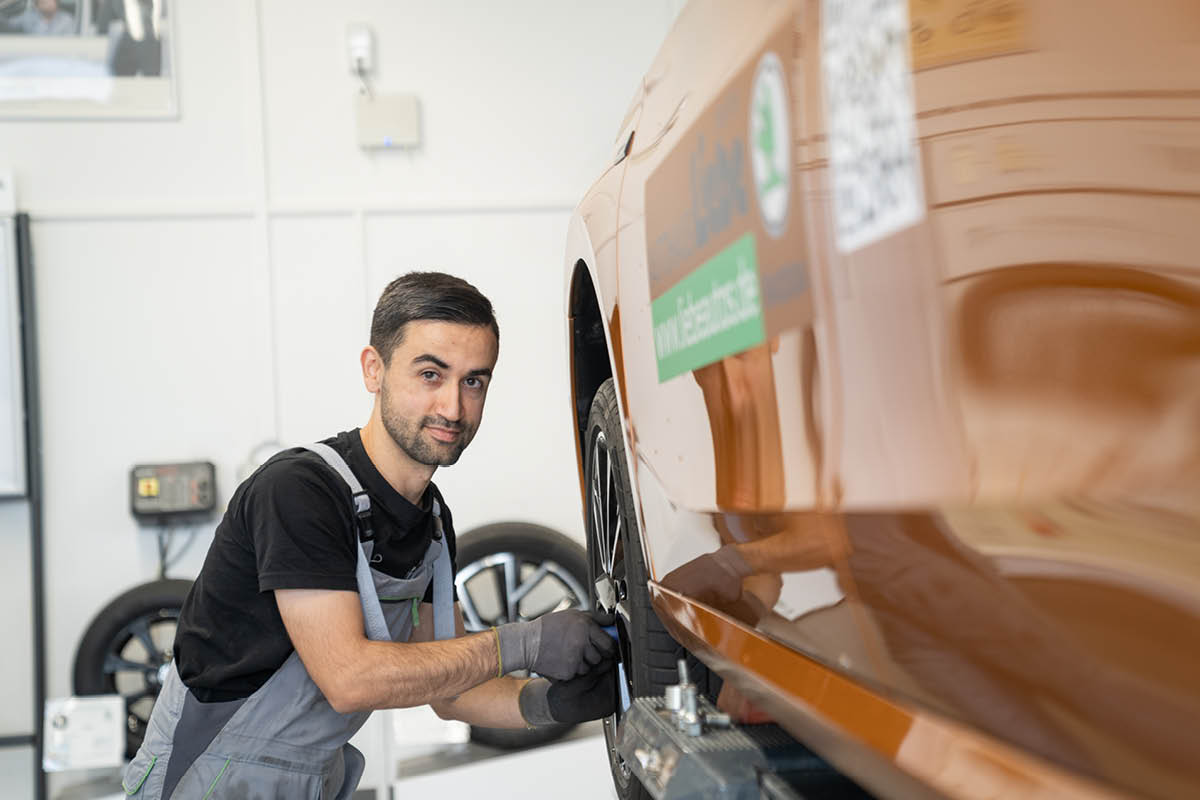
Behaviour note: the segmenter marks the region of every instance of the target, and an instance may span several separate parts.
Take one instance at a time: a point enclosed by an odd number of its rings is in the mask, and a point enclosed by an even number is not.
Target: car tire
[[[121,694],[125,700],[127,718],[125,758],[132,758],[143,740],[151,711],[171,663],[175,629],[186,596],[193,583],[187,580],[163,579],[133,587],[113,600],[98,613],[87,628],[76,652],[73,673],[73,687],[75,695]]]
[[[586,515],[589,577],[589,589],[594,595],[596,579],[607,575],[623,588],[623,614],[617,614],[618,634],[628,696],[661,696],[666,687],[678,683],[677,660],[686,659],[691,681],[712,700],[720,690],[720,678],[672,638],[654,612],[647,585],[648,575],[640,540],[622,428],[613,378],[602,383],[593,400],[586,429],[585,458]],[[648,800],[649,796],[616,753],[616,740],[621,711],[604,721],[604,734],[616,793],[621,800]]]
[[[518,619],[534,618],[541,613],[568,608],[589,609],[587,558],[583,548],[567,536],[545,527],[528,523],[507,522],[488,525],[465,533],[456,539],[456,585],[467,631],[477,631]],[[525,594],[533,606],[509,608],[505,598],[486,598],[490,602],[485,606],[480,597],[469,609],[464,601],[464,592],[469,600],[476,582],[486,582],[486,571],[499,578],[503,575],[509,556],[517,567],[516,579],[546,567],[542,597]],[[508,750],[520,749],[544,744],[562,737],[575,726],[564,724],[553,724],[527,729],[506,729],[471,726],[470,737],[475,743]],[[557,604],[552,605],[557,592],[563,596]],[[497,594],[501,594],[501,583],[496,581]]]

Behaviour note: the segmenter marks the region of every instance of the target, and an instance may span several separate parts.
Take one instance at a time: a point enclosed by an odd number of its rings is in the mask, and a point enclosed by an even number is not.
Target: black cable
[[[186,540],[176,553],[173,558],[168,559],[166,566],[168,568],[177,565],[193,544],[199,531],[197,526],[192,526],[189,532]]]
[[[355,59],[355,74],[359,77],[363,87],[363,92],[372,102],[374,99],[374,95],[367,76],[367,72],[363,64],[363,59]]]
[[[173,528],[168,525],[158,531],[157,535],[159,568],[158,576],[160,581],[166,578],[166,572],[169,565],[167,557],[169,547],[174,535]]]

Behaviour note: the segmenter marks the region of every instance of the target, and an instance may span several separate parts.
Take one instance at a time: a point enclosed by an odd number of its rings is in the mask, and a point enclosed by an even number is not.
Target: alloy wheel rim
[[[153,707],[168,673],[173,659],[172,647],[180,609],[163,608],[140,616],[127,623],[112,640],[106,652],[101,670],[111,691],[122,696],[125,703],[127,730],[133,744],[139,744],[148,724]]]
[[[588,525],[589,547],[589,561],[596,579],[607,578],[615,583],[624,581],[623,549],[621,545],[623,518],[617,472],[613,471],[612,457],[604,431],[598,428],[594,434],[590,467]],[[616,748],[618,726],[624,710],[619,707],[614,714],[601,720],[611,763],[617,766],[623,786],[631,779],[631,772]],[[623,663],[628,660],[625,656],[630,653],[630,642],[628,634],[628,621],[625,617],[623,603],[617,603],[615,623],[618,631],[618,644]],[[633,697],[630,673],[627,668],[624,672],[629,697]]]
[[[508,551],[503,551],[486,556],[460,568],[454,580],[465,627],[468,632],[484,631],[495,625],[531,619],[546,613],[574,608],[585,610],[589,608],[587,591],[565,567],[550,559],[535,559]],[[495,596],[483,597],[481,591],[482,574],[492,573]]]

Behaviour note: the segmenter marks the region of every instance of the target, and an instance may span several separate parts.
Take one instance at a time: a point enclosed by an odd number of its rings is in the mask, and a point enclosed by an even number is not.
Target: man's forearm
[[[480,726],[496,728],[522,728],[528,724],[520,712],[519,698],[521,690],[529,678],[505,677],[489,680],[457,696],[432,702],[431,706],[441,718],[457,720]]]
[[[363,640],[352,656],[352,661],[342,673],[345,677],[338,689],[336,700],[328,698],[338,711],[345,712],[371,709],[412,707],[458,696],[497,676],[498,665],[495,633],[489,631],[446,640],[400,643]]]

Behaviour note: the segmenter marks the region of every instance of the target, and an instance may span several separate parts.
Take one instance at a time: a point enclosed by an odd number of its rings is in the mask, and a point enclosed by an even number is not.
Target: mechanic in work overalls
[[[360,356],[364,384],[375,400],[367,425],[304,448],[288,449],[269,460],[236,490],[180,616],[171,671],[157,700],[141,747],[123,775],[125,792],[137,798],[350,798],[364,770],[363,756],[348,742],[374,709],[431,704],[439,715],[493,728],[594,720],[614,712],[613,642],[583,611],[562,611],[464,636],[453,587],[454,532],[449,510],[431,479],[437,466],[453,464],[476,433],[497,356],[499,331],[490,302],[468,283],[442,273],[409,273],[385,288],[373,315],[370,343]],[[505,675],[526,669],[544,676],[530,680]]]

